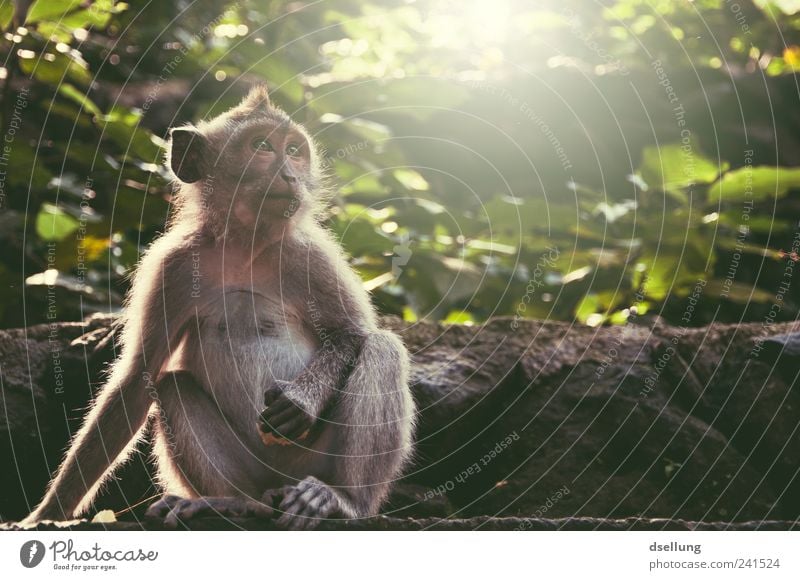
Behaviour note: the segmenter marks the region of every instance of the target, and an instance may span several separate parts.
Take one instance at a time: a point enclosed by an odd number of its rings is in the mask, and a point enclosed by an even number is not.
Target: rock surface
[[[325,527],[339,529],[782,529],[796,527],[800,511],[800,393],[795,385],[800,363],[796,339],[800,324],[722,326],[688,329],[660,325],[590,328],[561,323],[496,319],[482,326],[447,326],[386,319],[385,324],[399,332],[414,356],[413,390],[420,412],[415,460],[379,518],[355,522],[328,522]],[[95,389],[102,384],[102,371],[115,354],[110,332],[113,318],[99,316],[84,323],[61,323],[0,332],[0,519],[10,527],[38,501]],[[142,521],[143,510],[155,495],[145,443],[106,488],[95,506],[119,512],[114,529],[156,528],[156,523]],[[242,528],[269,529],[271,522],[209,519],[192,522],[192,529]]]

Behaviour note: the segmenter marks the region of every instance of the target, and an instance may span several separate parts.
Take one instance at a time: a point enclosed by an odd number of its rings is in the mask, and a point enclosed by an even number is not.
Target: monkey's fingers
[[[145,518],[162,518],[166,516],[178,502],[185,498],[169,494],[164,496],[159,500],[150,505],[145,514]]]
[[[273,507],[244,497],[202,497],[194,499],[179,499],[172,507],[164,518],[164,527],[176,529],[179,524],[194,518],[212,516],[226,518],[248,517],[271,518],[274,513]]]
[[[260,424],[259,427],[259,434],[261,439],[265,446],[279,445],[284,446],[292,445],[293,441],[284,437],[275,435],[271,432],[265,432]],[[295,441],[302,441],[308,436],[308,429],[298,436]]]
[[[312,529],[318,525],[320,520],[326,518],[336,511],[338,504],[335,494],[329,487],[312,477],[308,477],[290,490],[279,507],[279,511],[284,512],[277,521],[278,526],[290,530]]]
[[[286,495],[293,488],[290,486],[285,486],[275,489],[267,489],[262,495],[260,499],[261,503],[271,507],[276,511]]]
[[[292,406],[284,410],[276,411],[271,407],[264,410],[261,414],[261,418],[264,423],[269,426],[270,430],[274,431],[276,427],[290,420],[303,412],[297,406]]]
[[[189,513],[191,504],[191,500],[185,499],[181,499],[168,513],[164,519],[164,527],[171,529],[177,529],[180,522],[190,519]]]
[[[306,416],[299,416],[301,417],[296,417],[276,427],[275,432],[282,437],[294,440],[302,440],[312,425],[311,419]]]
[[[268,419],[264,421],[266,430],[280,437],[292,439],[297,437],[312,426],[313,422],[313,418],[301,411],[284,414],[274,419]]]
[[[306,431],[310,429],[313,424],[315,419],[299,407],[294,405],[283,411],[277,413],[273,413],[271,408],[266,409],[261,415],[262,424],[260,426],[261,431],[267,433],[271,433],[279,437],[290,439],[296,439]]]

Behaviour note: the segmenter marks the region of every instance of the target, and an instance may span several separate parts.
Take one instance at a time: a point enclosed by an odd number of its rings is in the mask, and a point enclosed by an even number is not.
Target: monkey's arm
[[[266,409],[262,414],[261,428],[264,433],[270,432],[282,438],[295,439],[307,432],[321,414],[336,391],[341,389],[358,355],[363,339],[345,331],[325,331],[320,332],[325,335],[325,340],[304,371],[292,381],[276,381],[275,385],[266,391],[264,399]]]
[[[308,380],[308,390],[317,389],[329,397],[336,394],[326,413],[324,432],[330,434],[330,446],[325,449],[333,458],[331,470],[316,477],[310,475],[282,494],[277,525],[291,529],[307,529],[313,527],[319,518],[336,517],[354,518],[375,515],[410,457],[412,449],[415,409],[409,386],[409,354],[399,337],[388,331],[379,329],[369,297],[360,279],[349,266],[332,239],[316,252],[308,251],[310,300],[307,316],[313,329],[336,329],[326,347],[320,348],[316,357],[293,384]],[[340,383],[333,377],[344,368],[345,379]],[[315,384],[313,378],[318,370],[317,377],[325,377],[328,382]]]
[[[138,269],[126,310],[122,340],[122,355],[113,366],[107,383],[103,388],[74,439],[66,456],[41,503],[23,523],[30,524],[43,520],[57,520],[75,517],[88,507],[104,480],[116,465],[125,460],[142,431],[155,394],[151,384],[158,379],[151,373],[157,373],[168,355],[170,337],[176,327],[168,327],[167,316],[181,310],[170,310],[180,308],[174,286],[180,269],[175,263],[179,255],[162,252],[158,246],[145,256]]]
[[[303,258],[307,261],[307,274],[293,279],[292,295],[305,296],[305,302],[302,306],[307,324],[320,346],[311,361],[301,374],[291,381],[280,381],[264,395],[266,408],[262,415],[262,430],[293,440],[309,429],[324,410],[334,394],[342,388],[359,355],[363,344],[369,334],[377,330],[373,309],[361,281],[351,268],[328,232],[317,226],[312,238],[320,241],[304,248]]]

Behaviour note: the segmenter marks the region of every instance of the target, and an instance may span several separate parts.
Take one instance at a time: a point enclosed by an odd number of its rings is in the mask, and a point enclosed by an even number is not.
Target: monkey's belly
[[[317,347],[317,343],[287,306],[258,294],[242,291],[225,293],[225,309],[220,308],[206,314],[198,321],[196,352],[190,354],[192,372],[218,404],[229,419],[248,426],[254,425],[263,407],[263,394],[277,380],[291,380],[301,373],[310,361]]]

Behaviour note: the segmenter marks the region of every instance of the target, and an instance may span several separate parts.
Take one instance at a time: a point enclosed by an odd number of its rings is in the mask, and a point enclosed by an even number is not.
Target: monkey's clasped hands
[[[315,423],[316,419],[312,412],[304,407],[304,403],[293,398],[290,393],[294,386],[290,381],[277,380],[275,384],[268,389],[264,396],[265,410],[261,413],[259,427],[263,434],[270,434],[278,439],[276,443],[281,444],[280,439],[293,441],[305,439],[309,431]],[[263,437],[265,444],[269,444],[270,439]]]

